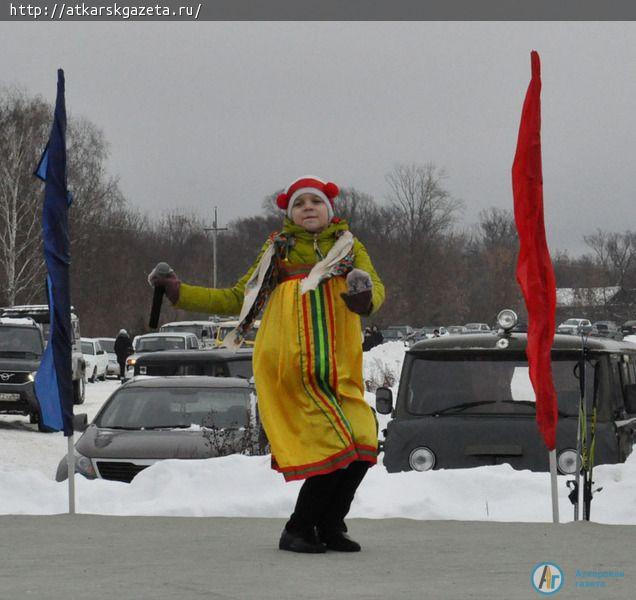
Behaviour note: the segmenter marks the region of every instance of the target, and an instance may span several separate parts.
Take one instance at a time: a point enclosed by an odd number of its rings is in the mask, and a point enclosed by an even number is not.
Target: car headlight
[[[518,318],[515,312],[509,309],[504,309],[498,314],[497,319],[498,326],[507,331],[513,328],[518,322]]]
[[[127,358],[126,365],[129,366],[134,366],[136,363],[136,359],[134,358],[129,358],[128,360]]]
[[[35,371],[28,374],[27,378],[29,382],[33,382],[35,381],[35,377],[37,373],[37,371]]]
[[[75,472],[83,475],[88,478],[94,478],[97,476],[94,468],[90,459],[87,457],[75,451]]]
[[[409,464],[414,471],[426,471],[431,470],[435,466],[436,460],[435,453],[427,447],[418,447],[411,452],[409,458]]]
[[[568,475],[574,474],[576,472],[578,460],[578,454],[576,450],[567,448],[558,453],[557,460],[557,466],[558,470],[561,474]]]

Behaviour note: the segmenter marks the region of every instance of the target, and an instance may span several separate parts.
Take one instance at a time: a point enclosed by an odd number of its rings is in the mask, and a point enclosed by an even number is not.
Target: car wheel
[[[106,381],[106,371],[104,371],[104,372],[100,378],[101,381]]]
[[[51,433],[56,430],[50,428],[43,425],[41,421],[41,414],[39,410],[36,412],[30,414],[29,419],[30,417],[30,422],[37,423],[38,431],[44,433]]]
[[[73,381],[73,400],[75,405],[83,404],[85,399],[85,381],[83,376]]]
[[[97,375],[96,368],[95,368],[92,373],[91,377],[89,378],[89,382],[92,383],[94,383],[96,379],[96,373]]]

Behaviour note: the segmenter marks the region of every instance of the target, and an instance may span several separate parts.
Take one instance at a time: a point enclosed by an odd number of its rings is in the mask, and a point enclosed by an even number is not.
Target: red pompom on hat
[[[291,211],[295,199],[302,194],[309,193],[316,195],[324,201],[329,211],[329,219],[333,218],[333,199],[339,194],[339,188],[335,183],[329,182],[325,182],[315,176],[307,175],[294,181],[286,188],[285,192],[278,195],[277,200],[277,206],[281,209],[287,211],[287,216],[291,218]]]

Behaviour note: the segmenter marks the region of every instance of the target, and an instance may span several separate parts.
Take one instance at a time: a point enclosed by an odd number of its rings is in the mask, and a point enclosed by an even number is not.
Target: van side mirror
[[[636,414],[636,384],[628,384],[624,386],[625,407],[628,414]]]
[[[389,388],[383,387],[379,387],[376,391],[376,401],[375,403],[377,412],[381,414],[390,414],[393,409],[393,403],[392,392]]]
[[[73,415],[73,426],[74,430],[81,431],[85,431],[88,426],[88,421],[86,413],[81,413],[79,414]]]

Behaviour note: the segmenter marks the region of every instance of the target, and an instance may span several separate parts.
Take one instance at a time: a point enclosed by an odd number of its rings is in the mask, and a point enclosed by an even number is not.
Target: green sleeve
[[[243,304],[245,285],[258,265],[263,254],[271,243],[269,239],[261,249],[255,261],[247,272],[232,288],[218,289],[192,285],[181,283],[178,302],[173,306],[177,308],[189,311],[223,315],[238,315]]]
[[[356,238],[354,242],[354,267],[367,272],[370,276],[373,284],[372,293],[372,309],[370,314],[374,313],[380,308],[384,301],[385,297],[385,289],[383,284],[376,272],[364,245]]]

